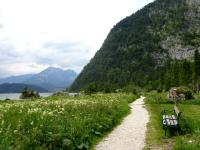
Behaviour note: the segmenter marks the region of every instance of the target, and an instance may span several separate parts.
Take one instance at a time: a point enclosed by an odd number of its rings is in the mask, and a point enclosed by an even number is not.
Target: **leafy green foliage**
[[[39,92],[35,91],[28,91],[30,90],[26,87],[25,87],[22,92],[21,96],[19,97],[22,99],[35,98],[39,98],[40,97]]]
[[[94,83],[92,83],[88,85],[83,89],[85,94],[89,94],[89,95],[93,94],[97,92],[97,85]]]
[[[157,84],[157,89],[161,89],[167,91],[172,87],[178,87],[182,86],[189,87],[189,88],[194,89],[194,85],[193,87],[194,80],[193,75],[197,73],[196,72],[194,69],[194,63],[187,60],[171,60],[165,67],[161,68],[161,69],[159,73],[160,74],[158,80],[159,78],[158,86]],[[151,88],[154,89],[156,88]]]
[[[198,51],[196,49],[194,57],[194,82],[195,86],[194,84],[196,92],[199,92],[199,88],[200,76],[200,55]]]
[[[186,99],[189,100],[187,99],[192,99],[193,97],[193,93],[188,87],[183,86],[175,88],[177,89],[177,94],[184,94]]]

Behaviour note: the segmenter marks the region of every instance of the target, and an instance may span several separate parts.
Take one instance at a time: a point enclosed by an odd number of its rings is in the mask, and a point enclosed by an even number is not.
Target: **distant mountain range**
[[[20,84],[21,88],[22,87],[25,85],[29,86],[27,87],[31,87],[35,86],[36,89],[41,92],[48,91],[55,91],[65,89],[69,87],[73,82],[77,76],[77,73],[72,70],[63,70],[59,68],[50,67],[37,74],[29,74],[17,76],[13,76],[2,79],[0,79],[0,88],[5,86],[6,85],[6,89],[8,89],[8,88],[10,85],[12,89],[16,89],[13,87],[16,87],[17,90]],[[4,84],[6,83],[10,83],[10,84]],[[19,90],[14,91],[16,92],[19,91]],[[5,93],[6,91],[6,90],[4,91]]]
[[[23,83],[34,75],[35,74],[28,74],[24,75],[16,76],[11,76],[6,78],[0,79],[0,84],[7,83]]]
[[[29,85],[21,83],[4,83],[0,85],[0,93],[21,93],[24,88],[27,87],[28,87],[29,90],[32,90],[42,92],[47,92],[47,90],[42,88],[35,85]]]
[[[46,89],[51,91],[54,90],[65,89],[70,86],[75,79],[77,75],[73,70],[64,70],[57,68],[56,68],[51,67],[31,77],[27,80],[26,79],[25,83],[39,86]]]

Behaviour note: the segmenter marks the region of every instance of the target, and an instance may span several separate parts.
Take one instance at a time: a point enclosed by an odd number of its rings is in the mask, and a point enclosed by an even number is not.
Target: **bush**
[[[40,96],[38,92],[36,91],[29,91],[29,90],[26,86],[22,92],[22,93],[20,97],[21,99],[34,98],[39,98]]]
[[[193,99],[193,95],[192,90],[187,87],[183,86],[178,87],[176,88],[177,90],[177,94],[184,94],[186,99]]]
[[[141,88],[137,86],[129,84],[130,85],[125,86],[123,89],[123,91],[128,93],[132,93],[136,95],[141,95],[139,94],[143,92]]]
[[[88,85],[83,89],[84,93],[90,95],[96,93],[98,91],[96,83],[92,83]]]

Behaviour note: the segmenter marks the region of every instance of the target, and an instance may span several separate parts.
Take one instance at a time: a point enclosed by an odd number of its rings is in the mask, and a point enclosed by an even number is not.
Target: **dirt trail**
[[[147,124],[149,121],[149,116],[148,112],[144,106],[144,97],[142,97],[130,104],[131,109],[131,113],[124,119],[122,123],[118,126],[104,139],[96,146],[96,150],[141,150],[144,148],[145,144],[145,136],[147,128]]]

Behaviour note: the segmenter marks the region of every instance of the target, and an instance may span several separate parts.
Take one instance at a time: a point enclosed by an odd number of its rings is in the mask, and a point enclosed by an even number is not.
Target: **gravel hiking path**
[[[125,118],[120,125],[116,127],[113,131],[98,144],[97,145],[95,149],[98,150],[141,150],[144,148],[145,144],[145,137],[147,129],[147,124],[149,121],[149,116],[148,112],[144,106],[144,97],[141,96],[141,97],[132,103],[130,105],[131,109],[131,113],[126,117]]]

